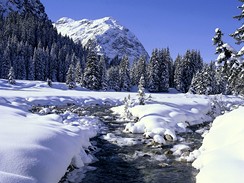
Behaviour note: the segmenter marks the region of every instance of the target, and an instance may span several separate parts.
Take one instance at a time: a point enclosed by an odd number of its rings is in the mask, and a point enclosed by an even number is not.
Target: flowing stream
[[[120,122],[116,121],[116,116],[112,114],[108,107],[104,106],[92,106],[88,107],[68,106],[63,107],[58,107],[55,111],[61,113],[67,110],[73,111],[81,116],[86,115],[93,116],[97,116],[104,124],[102,129],[98,136],[92,139],[92,144],[99,149],[95,154],[95,156],[98,160],[90,166],[95,167],[92,171],[88,171],[83,179],[78,182],[87,183],[164,183],[194,183],[197,170],[192,167],[190,163],[178,161],[176,157],[171,150],[177,144],[186,144],[191,148],[185,151],[185,153],[189,153],[191,151],[200,147],[202,140],[201,134],[195,132],[197,129],[208,126],[207,124],[195,126],[191,127],[188,133],[184,133],[178,134],[180,141],[170,142],[166,145],[155,144],[149,139],[145,139],[142,134],[131,134],[123,132],[126,122]],[[113,138],[107,138],[111,136]],[[65,182],[70,182],[66,180]]]

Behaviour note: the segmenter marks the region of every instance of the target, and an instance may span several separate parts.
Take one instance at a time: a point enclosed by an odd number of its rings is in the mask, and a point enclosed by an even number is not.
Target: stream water
[[[203,127],[203,125],[195,126],[191,127],[188,133],[184,133],[178,134],[180,141],[170,142],[166,145],[157,145],[152,143],[152,140],[144,138],[142,134],[135,134],[123,133],[126,122],[120,122],[116,121],[116,116],[112,114],[108,107],[102,106],[78,107],[74,106],[65,107],[60,107],[55,110],[60,113],[69,110],[78,114],[81,116],[86,115],[99,117],[104,124],[102,129],[98,136],[92,139],[92,144],[99,149],[95,154],[97,161],[91,165],[95,169],[87,172],[85,177],[79,182],[86,183],[163,183],[194,183],[197,170],[192,167],[190,163],[177,161],[175,155],[173,155],[171,150],[174,145],[181,144],[186,144],[191,148],[184,153],[200,148],[202,138],[200,134],[195,132],[198,129]],[[111,134],[114,140],[106,140],[106,134]]]

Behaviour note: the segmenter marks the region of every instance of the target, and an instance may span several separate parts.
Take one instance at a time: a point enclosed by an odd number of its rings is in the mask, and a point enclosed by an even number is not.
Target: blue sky
[[[241,4],[238,0],[161,0],[62,0],[58,1],[50,0],[41,0],[45,7],[50,20],[55,21],[64,16],[77,20],[85,18],[88,19],[98,19],[106,16],[110,16],[114,18],[133,32],[139,39],[150,54],[154,48],[162,48],[169,47],[173,58],[175,58],[178,53],[183,55],[187,49],[195,49],[200,50],[205,62],[216,59],[215,50],[211,40],[217,27],[221,28],[225,35],[224,40],[236,48],[240,48],[234,44],[234,40],[227,35],[236,30],[241,24],[241,23],[231,17],[239,14],[240,10],[236,8]]]

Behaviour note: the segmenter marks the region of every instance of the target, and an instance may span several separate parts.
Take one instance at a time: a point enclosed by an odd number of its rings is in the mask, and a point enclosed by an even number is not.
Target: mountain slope
[[[41,0],[1,0],[0,3],[0,12],[3,13],[4,16],[8,15],[11,12],[17,12],[22,13],[27,12],[32,14],[35,15],[40,18],[45,19],[47,18],[47,14],[45,13],[45,9],[43,5],[40,1]]]
[[[109,58],[112,59],[118,55],[120,58],[127,55],[131,61],[135,58],[139,58],[142,54],[148,58],[148,54],[143,46],[133,33],[123,26],[118,23],[117,21],[110,17],[106,17],[101,19],[93,20],[81,19],[83,20],[76,21],[72,19],[64,17],[58,20],[54,25],[57,29],[62,35],[66,35],[72,38],[76,42],[81,42],[83,46],[87,46],[92,43],[99,55],[105,55]]]

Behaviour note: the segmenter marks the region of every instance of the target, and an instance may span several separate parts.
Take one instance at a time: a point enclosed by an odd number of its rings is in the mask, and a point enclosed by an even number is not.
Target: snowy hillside
[[[107,17],[95,20],[90,20],[84,19],[77,21],[65,17],[58,20],[54,25],[57,29],[62,35],[66,35],[72,38],[76,42],[82,41],[81,42],[84,47],[91,42],[96,45],[96,49],[98,53],[103,55],[105,54],[108,58],[113,59],[117,54],[120,58],[126,55],[132,60],[143,55],[148,57],[148,54],[143,46],[133,33],[128,29],[118,23],[117,21],[110,17]]]
[[[4,12],[2,13],[6,16],[9,13],[15,11],[20,13],[27,12],[31,13],[41,18],[47,18],[47,16],[45,12],[45,9],[43,5],[40,1],[41,0],[27,0],[29,1],[21,0],[1,0],[0,3],[0,12]]]

